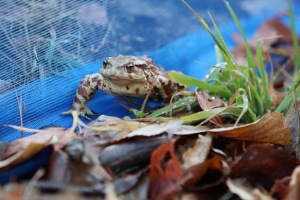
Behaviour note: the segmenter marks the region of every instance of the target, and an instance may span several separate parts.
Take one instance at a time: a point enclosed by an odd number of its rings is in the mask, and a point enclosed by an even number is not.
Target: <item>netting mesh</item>
[[[17,0],[13,1],[3,0],[0,3],[0,56],[1,60],[0,87],[0,124],[22,125],[27,127],[38,128],[51,124],[57,124],[67,127],[71,125],[71,117],[59,116],[60,112],[68,110],[71,106],[75,91],[80,81],[84,75],[98,72],[103,59],[108,56],[127,55],[148,55],[152,57],[157,65],[161,65],[167,70],[174,69],[201,79],[210,68],[201,66],[193,61],[215,64],[214,44],[190,10],[179,0],[166,1],[154,0],[133,0],[123,1],[101,0],[97,1],[79,0],[75,1],[57,0],[41,1]],[[286,0],[279,0],[255,1],[249,0],[237,1],[231,0],[231,5],[239,17],[249,37],[262,21],[282,10],[286,7]],[[211,21],[206,11],[210,12],[216,23],[220,26],[229,47],[235,46],[230,34],[237,30],[222,0],[207,1],[191,0],[187,2],[207,21]],[[118,116],[128,115],[128,111],[116,103],[107,103],[117,99],[102,92],[98,92],[89,105],[96,111],[102,114]],[[0,140],[10,141],[19,137],[20,133],[2,125],[0,129]]]

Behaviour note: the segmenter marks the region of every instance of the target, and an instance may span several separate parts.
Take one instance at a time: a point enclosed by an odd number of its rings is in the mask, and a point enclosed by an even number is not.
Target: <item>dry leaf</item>
[[[174,134],[176,132],[181,129],[182,125],[182,121],[179,119],[175,119],[175,120],[165,123],[156,123],[144,126],[144,127],[138,129],[127,134],[118,134],[115,139],[116,140],[125,139],[123,138],[128,138],[136,136],[155,136],[163,133],[166,132],[170,134]]]
[[[277,144],[285,146],[289,146],[292,142],[292,138],[289,125],[285,123],[283,115],[281,113],[273,112],[268,112],[260,119],[256,122],[236,127],[221,128],[217,129],[212,129],[208,131],[210,132],[217,133],[217,135],[228,138],[256,142],[261,142]]]
[[[67,131],[63,128],[55,128],[39,130],[33,129],[28,129],[21,127],[13,126],[9,126],[13,128],[18,128],[18,130],[20,130],[28,132],[36,132],[33,135],[16,140],[9,144],[2,157],[2,159],[5,159],[10,156],[28,147],[31,143],[40,144],[44,144],[45,147],[55,140],[56,141],[61,140],[64,135]]]
[[[289,183],[291,179],[291,177],[289,176],[287,176],[283,178],[275,181],[275,183],[271,189],[270,191],[270,195],[276,198],[277,199],[284,199],[284,198],[286,195],[287,189],[289,185]]]
[[[50,144],[43,144],[31,143],[24,149],[22,149],[13,155],[8,158],[4,160],[0,161],[0,171],[2,171],[6,169],[8,169],[20,163],[28,158],[33,155],[45,148],[45,147],[49,145]]]
[[[199,127],[184,125],[178,130],[173,135],[184,135],[197,134],[206,132],[210,132],[223,137],[228,138],[239,140],[249,141],[256,142],[263,142],[277,144],[285,146],[290,145],[292,141],[292,137],[290,131],[289,125],[284,122],[284,116],[280,113],[274,112],[270,112],[265,114],[262,118],[255,122],[235,127],[234,125],[230,125],[230,127],[220,128],[215,128],[211,129],[205,126],[199,126]]]
[[[148,197],[151,199],[159,198],[163,198],[171,195],[179,191],[179,186],[184,180],[184,172],[180,164],[178,159],[175,154],[174,147],[174,142],[177,140],[173,140],[164,144],[159,147],[152,153],[151,160],[149,178],[150,176],[149,190]],[[168,153],[170,157],[169,160],[165,161],[165,158]],[[164,166],[162,169],[162,162],[164,162]]]
[[[104,115],[100,115],[97,119],[88,124],[82,131],[84,136],[97,135],[102,134],[100,135],[105,134],[105,136],[101,136],[110,139],[111,139],[117,135],[115,134],[125,135],[132,131],[136,130],[147,125],[148,124],[137,121],[125,120],[115,117]]]
[[[291,32],[289,28],[278,19],[280,18],[275,18],[270,20],[269,20],[262,24],[251,39],[248,42],[252,51],[254,52],[256,48],[257,42],[262,39],[264,39],[262,45],[263,54],[264,53],[266,53],[270,48],[272,44],[283,42],[281,43],[287,43],[292,44]],[[232,54],[235,59],[235,60],[239,65],[246,66],[248,65],[246,54],[246,50],[245,45],[236,34],[233,37],[237,43],[237,46],[232,50]],[[268,60],[267,56],[264,60]]]
[[[123,200],[132,200],[147,199],[147,195],[149,182],[149,177],[145,175],[141,177],[140,177],[139,181],[135,187],[131,190],[119,196],[120,199]]]
[[[209,95],[205,92],[198,92],[195,90],[194,89],[194,93],[196,97],[198,102],[201,109],[205,111],[213,108],[220,107],[224,107],[225,105],[223,101],[221,99],[217,98],[216,98],[212,100]],[[220,116],[215,116],[209,120],[211,122],[217,126],[223,127],[222,124],[222,120]]]
[[[160,137],[142,138],[132,141],[125,141],[121,143],[117,144],[110,145],[103,149],[100,155],[100,161],[103,166],[108,167],[113,170],[129,168],[135,166],[141,166],[141,163],[148,163],[149,165],[151,154],[157,147],[164,143],[168,141],[168,137],[162,136]],[[100,154],[95,154],[98,156]]]
[[[299,166],[295,168],[292,174],[288,189],[286,195],[284,199],[286,200],[295,199],[300,199],[300,192],[299,194],[300,188],[300,166]]]
[[[257,188],[252,188],[251,186],[241,183],[241,181],[233,180],[229,178],[226,180],[226,184],[231,192],[238,195],[241,199],[258,200],[273,200],[273,198],[265,191],[261,191]]]
[[[257,144],[251,146],[241,157],[232,167],[230,172],[229,177],[233,179],[238,179],[242,178],[247,180],[253,186],[260,185],[268,191],[271,189],[275,182],[277,180],[287,176],[291,174],[295,167],[297,167],[300,163],[296,158],[292,156],[289,152],[275,148],[270,145],[262,144]]]
[[[196,184],[197,184],[196,188],[200,190],[204,188],[208,188],[219,184],[223,178],[222,165],[220,159],[215,156],[211,158],[200,164],[194,165],[185,170],[186,173],[190,175],[189,179],[184,183],[184,186],[188,187],[192,187]],[[205,177],[205,181],[202,181],[204,178]]]
[[[71,140],[76,137],[75,135],[62,128],[52,127],[40,130],[32,129],[25,128],[16,126],[8,125],[10,127],[21,131],[28,132],[35,132],[35,134],[30,136],[13,141],[7,148],[3,155],[3,160],[0,161],[0,170],[7,169],[25,160],[31,156],[37,153],[43,149],[51,144],[53,144],[56,150],[64,146]]]
[[[206,159],[209,153],[211,147],[212,141],[212,135],[208,134],[204,135],[206,136],[199,135],[199,137],[196,141],[194,147],[187,150],[183,155],[183,167],[186,169],[194,165],[200,164],[203,163]]]

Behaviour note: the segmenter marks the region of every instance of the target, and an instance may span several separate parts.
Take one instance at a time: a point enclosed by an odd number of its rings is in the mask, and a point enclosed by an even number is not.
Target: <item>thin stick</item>
[[[15,89],[15,93],[18,104],[20,119],[20,126],[23,127],[23,120],[22,109],[23,111],[22,106],[22,95],[20,95],[20,98],[18,95],[16,90]],[[22,130],[21,132],[21,138],[25,137],[24,136],[24,132]]]

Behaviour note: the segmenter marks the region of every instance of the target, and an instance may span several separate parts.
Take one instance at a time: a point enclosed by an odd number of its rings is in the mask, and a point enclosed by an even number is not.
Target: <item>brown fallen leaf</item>
[[[185,173],[190,175],[188,179],[185,181],[184,186],[189,188],[194,187],[195,187],[199,190],[205,189],[216,185],[220,183],[223,178],[222,166],[221,161],[218,157],[215,156],[211,158],[202,163],[195,165],[192,166],[185,170]]]
[[[45,144],[46,146],[55,140],[58,140],[62,138],[65,133],[65,129],[63,128],[54,128],[42,130],[38,130],[32,129],[31,130],[22,128],[20,127],[22,130],[27,131],[34,132],[36,133],[32,135],[24,138],[18,139],[10,143],[6,150],[5,151],[2,157],[2,160],[5,159],[10,156],[23,149],[27,148],[28,145],[32,143],[41,144]],[[13,127],[15,126],[10,126]]]
[[[275,181],[275,183],[272,187],[270,191],[270,195],[277,199],[284,199],[284,198],[286,195],[290,180],[291,180],[291,177],[289,176],[287,176],[283,178]],[[298,168],[297,166],[296,170]]]
[[[160,137],[141,138],[134,140],[129,141],[125,141],[121,143],[110,145],[103,149],[100,154],[100,162],[103,166],[107,167],[113,170],[123,170],[134,166],[138,166],[140,167],[146,164],[149,164],[150,160],[151,154],[157,147],[168,141],[168,138],[165,136],[158,136]],[[99,156],[99,154],[95,155]]]
[[[104,115],[100,115],[98,118],[90,123],[82,130],[83,136],[99,135],[101,132],[101,138],[105,139],[106,140],[111,141],[115,138],[117,134],[121,135],[125,135],[133,131],[143,127],[147,125],[147,123],[140,122],[138,121],[128,120],[124,120],[117,117],[115,117]]]
[[[289,125],[285,123],[283,115],[281,113],[273,112],[268,112],[261,118],[257,121],[252,123],[237,126],[231,125],[227,125],[230,127],[218,128],[214,128],[210,129],[209,127],[203,126],[197,126],[199,127],[184,125],[178,130],[173,133],[175,135],[184,135],[197,134],[206,132],[210,132],[222,137],[240,140],[256,142],[261,142],[277,144],[285,146],[289,146],[292,142],[292,138]]]
[[[132,200],[147,199],[147,195],[149,182],[149,177],[145,175],[143,175],[143,176],[139,178],[139,180],[137,184],[134,188],[123,194],[118,197],[122,200]]]
[[[300,199],[300,192],[299,194],[300,188],[300,166],[299,166],[295,168],[291,176],[291,181],[290,179],[289,185],[287,190],[286,195],[284,199],[286,200],[295,199]]]
[[[292,35],[290,30],[286,25],[281,22],[279,17],[276,17],[265,22],[258,28],[256,32],[250,40],[248,40],[249,45],[252,51],[254,52],[256,48],[257,42],[262,39],[264,39],[264,42],[262,44],[262,49],[264,54],[269,50],[272,44],[279,43],[279,42],[292,44],[292,39],[291,35]],[[246,49],[245,45],[241,40],[237,34],[234,34],[233,37],[237,44],[237,46],[232,50],[232,54],[238,64],[245,66],[248,64],[246,54]],[[268,59],[265,54],[265,59],[263,60],[268,60]]]
[[[254,187],[258,186],[262,186],[265,190],[269,191],[274,184],[276,179],[280,179],[286,176],[289,176],[292,172],[300,163],[296,158],[292,156],[289,152],[275,148],[270,145],[262,144],[256,144],[247,149],[245,153],[241,155],[240,159],[232,166],[229,176],[232,179],[244,179],[248,182]]]
[[[2,171],[10,168],[20,163],[28,158],[33,155],[45,148],[45,147],[49,145],[48,143],[47,145],[43,144],[31,143],[24,149],[20,149],[18,152],[11,156],[5,159],[0,161],[0,171]]]
[[[108,116],[104,115],[102,115],[98,117],[98,118],[87,125],[83,124],[83,122],[79,121],[79,119],[77,116],[79,124],[80,125],[84,126],[84,129],[82,130],[83,136],[87,136],[96,135],[102,138],[104,143],[110,142],[124,138],[130,133],[134,131],[144,127],[148,125],[150,123],[139,122],[141,121],[128,120],[124,120],[117,117]]]
[[[234,139],[241,140],[256,142],[261,142],[277,144],[285,146],[289,146],[292,142],[292,138],[289,125],[285,123],[283,115],[281,113],[273,112],[268,112],[260,119],[256,122],[236,127],[221,128],[217,129],[212,129],[208,131],[214,133],[222,137]]]
[[[0,158],[2,158],[5,151],[9,145],[11,143],[5,142],[0,142]]]
[[[118,134],[115,139],[116,140],[120,140],[126,138],[130,138],[136,136],[153,136],[161,134],[165,132],[170,133],[168,134],[173,134],[182,128],[182,120],[178,119],[176,119],[169,122],[163,123],[156,123],[150,124],[138,129],[133,131],[126,134]]]
[[[149,185],[148,196],[149,199],[159,199],[168,197],[179,191],[179,186],[185,179],[184,172],[178,159],[175,154],[174,146],[175,140],[174,138],[173,140],[164,144],[159,147],[152,153],[150,167],[150,171],[149,175],[150,179]],[[166,162],[165,158],[168,153],[170,157]],[[162,162],[164,163],[163,168],[162,167]]]
[[[229,178],[226,180],[226,184],[231,192],[238,195],[241,199],[262,200],[273,200],[273,199],[266,191],[262,191],[258,188],[252,188],[251,186],[247,185],[241,181],[235,180]]]
[[[28,132],[34,132],[35,134],[27,137],[16,140],[9,144],[2,157],[2,159],[0,162],[0,170],[3,170],[9,168],[18,164],[25,160],[31,156],[37,153],[46,147],[52,144],[55,150],[61,148],[67,144],[71,140],[76,137],[74,133],[71,133],[64,129],[56,127],[52,127],[40,130],[21,127],[11,125],[7,125],[10,127],[21,131]]]
[[[213,108],[220,107],[224,107],[225,105],[223,101],[221,99],[217,98],[216,98],[212,100],[208,94],[209,93],[203,92],[197,92],[197,90],[194,90],[194,93],[196,97],[198,102],[201,109],[205,111]],[[220,116],[215,116],[209,120],[211,122],[217,126],[222,127],[224,126],[222,124],[222,120]]]
[[[183,157],[183,167],[186,169],[194,165],[200,164],[204,162],[206,159],[209,153],[212,143],[212,135],[208,134],[204,135],[206,136],[199,135],[199,137],[196,141],[194,147],[189,149],[182,155]]]
[[[271,110],[275,110],[279,104],[280,104],[283,99],[287,94],[287,92],[285,91],[281,92],[283,91],[277,91],[272,85],[268,85],[268,91],[270,96],[271,104]]]

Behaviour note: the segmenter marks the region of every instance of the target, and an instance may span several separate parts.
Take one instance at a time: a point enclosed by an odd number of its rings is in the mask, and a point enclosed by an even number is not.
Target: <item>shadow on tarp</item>
[[[86,74],[97,73],[102,63],[102,59],[97,62],[94,62],[82,67],[77,68],[70,71],[64,76],[55,75],[41,80],[36,81],[12,91],[0,95],[0,114],[1,112],[0,124],[5,124],[20,125],[19,111],[17,97],[22,97],[23,106],[27,108],[23,113],[23,126],[37,129],[50,124],[57,124],[67,128],[71,126],[72,120],[71,116],[61,116],[60,113],[70,109],[75,91],[80,81]],[[141,53],[151,56],[157,65],[161,65],[167,70],[177,70],[197,78],[203,78],[210,68],[195,62],[196,61],[209,64],[215,64],[214,42],[204,30],[180,38],[160,50],[146,53]],[[123,117],[130,114],[127,110],[115,102],[117,99],[100,90],[88,104],[91,109],[101,114]],[[265,19],[273,15],[269,14],[264,16],[242,21],[248,36],[251,36],[253,32],[262,22]],[[11,141],[20,137],[20,133],[7,127],[0,127],[0,141]],[[232,23],[225,26],[220,26],[221,31],[229,47],[233,47],[234,43],[231,36],[233,32],[237,30],[236,26]],[[171,60],[173,65],[168,64]]]

